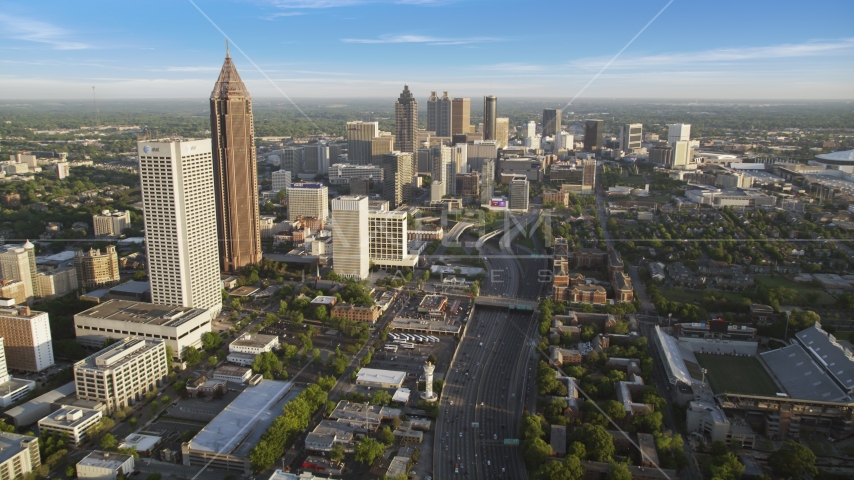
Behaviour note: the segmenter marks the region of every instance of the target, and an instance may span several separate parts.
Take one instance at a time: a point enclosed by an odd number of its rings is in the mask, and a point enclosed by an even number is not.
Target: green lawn
[[[754,277],[757,285],[763,285],[769,288],[785,287],[797,290],[801,295],[813,291],[818,293],[818,304],[823,305],[835,305],[836,299],[823,290],[806,284],[801,282],[797,282],[790,280],[783,276],[778,275],[762,276],[758,275]]]
[[[757,358],[753,357],[743,357],[727,355],[716,355],[695,353],[695,356],[702,367],[707,369],[706,377],[714,393],[718,394],[726,392],[753,395],[769,396],[773,397],[780,390]]]

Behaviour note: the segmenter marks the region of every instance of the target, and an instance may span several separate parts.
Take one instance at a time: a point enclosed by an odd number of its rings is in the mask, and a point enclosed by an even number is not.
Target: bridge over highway
[[[475,305],[482,306],[489,306],[507,308],[514,310],[523,310],[532,311],[539,305],[536,301],[527,300],[519,298],[512,298],[489,296],[478,296],[475,300]]]

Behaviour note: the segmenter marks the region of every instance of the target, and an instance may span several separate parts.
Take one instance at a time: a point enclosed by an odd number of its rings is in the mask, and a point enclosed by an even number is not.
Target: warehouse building
[[[406,372],[365,368],[361,368],[357,374],[356,381],[357,385],[367,386],[377,388],[401,388],[406,375]]]

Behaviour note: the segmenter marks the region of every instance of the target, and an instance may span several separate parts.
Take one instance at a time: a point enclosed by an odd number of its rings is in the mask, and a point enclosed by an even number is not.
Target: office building
[[[498,117],[496,120],[496,139],[499,148],[505,148],[508,146],[509,138],[509,133],[510,129],[509,124],[509,117]]]
[[[57,175],[57,179],[60,180],[66,179],[70,173],[70,164],[67,162],[59,162],[55,164]]]
[[[74,258],[74,265],[76,272],[78,286],[88,291],[95,289],[117,285],[120,280],[120,275],[117,252],[114,245],[107,245],[102,254],[101,250],[92,248],[87,253],[81,250],[76,252]]]
[[[418,255],[410,255],[408,251],[407,212],[399,210],[390,211],[382,210],[371,210],[368,215],[369,249],[369,256],[370,262],[379,267],[414,267],[418,259]]]
[[[495,164],[496,160],[489,159],[484,162],[481,171],[480,203],[483,205],[489,205],[490,202],[494,195]]]
[[[470,98],[454,98],[451,105],[452,109],[451,136],[459,134],[467,134],[472,132],[470,117]]]
[[[451,159],[455,166],[455,173],[466,173],[470,171],[468,163],[468,143],[460,143],[451,147],[452,156]]]
[[[586,120],[584,123],[584,151],[596,153],[600,152],[604,145],[604,122],[601,120]]]
[[[396,208],[403,204],[409,203],[412,198],[413,183],[412,166],[412,153],[399,152],[395,151],[383,156],[383,175],[384,179],[383,198],[389,201],[392,208]]]
[[[408,85],[405,85],[403,90],[395,104],[395,121],[396,133],[395,137],[396,147],[399,151],[413,153],[417,151],[418,109],[417,102],[409,89]]]
[[[621,127],[620,132],[620,147],[623,152],[635,152],[641,148],[642,138],[642,124],[626,124]]]
[[[668,143],[672,146],[675,142],[682,141],[690,141],[691,124],[672,124],[668,126]]]
[[[13,378],[8,372],[5,354],[5,346],[3,337],[0,337],[0,407],[4,408],[13,404],[26,397],[29,393],[35,389],[36,382],[33,380]],[[3,303],[9,303],[8,301]]]
[[[652,148],[649,151],[649,161],[652,163],[664,166],[671,168],[673,165],[673,148],[669,146],[662,146],[658,147]]]
[[[688,166],[693,164],[693,149],[690,140],[679,140],[671,144],[672,150],[672,168],[677,169],[686,169]]]
[[[353,179],[351,178],[368,178],[377,181],[383,181],[383,169],[380,163],[373,165],[365,165],[337,164],[332,166],[330,170],[330,179],[337,177]]]
[[[274,153],[280,156],[280,169],[291,172],[293,178],[294,177],[303,172],[304,158],[304,147],[288,147]]]
[[[328,187],[320,183],[294,183],[287,189],[288,207],[288,221],[294,221],[301,217],[315,217],[325,221],[328,217]]]
[[[371,178],[349,178],[350,195],[362,195],[366,196],[370,194],[371,184],[372,181]]]
[[[536,122],[534,121],[530,121],[525,125],[524,138],[532,138],[536,136]]]
[[[368,198],[364,196],[347,195],[332,200],[333,250],[333,269],[339,276],[361,280],[368,278],[370,265],[369,250],[368,216],[369,212]]]
[[[18,280],[23,282],[26,300],[26,303],[31,304],[34,297],[41,297],[40,286],[37,277],[37,270],[35,260],[35,247],[31,242],[27,241],[23,246],[14,245],[0,246],[0,278],[7,280]]]
[[[430,202],[439,202],[446,194],[446,188],[443,181],[439,180],[433,180],[430,185]]]
[[[561,117],[562,113],[561,109],[543,109],[543,119],[542,123],[543,127],[542,133],[542,137],[550,136],[554,136],[557,132],[561,131]]]
[[[3,339],[6,366],[13,370],[21,370],[31,372],[40,372],[54,365],[54,358],[49,320],[47,312],[33,311],[27,306],[17,306],[9,299],[0,299],[0,335]]]
[[[94,450],[76,464],[77,478],[83,479],[114,480],[120,477],[127,478],[134,473],[134,456],[132,455]]]
[[[279,348],[280,344],[278,335],[248,334],[244,334],[229,344],[229,351],[228,362],[235,363],[241,365],[251,365],[257,356],[266,352],[271,352]]]
[[[218,314],[222,304],[218,245],[210,240],[217,237],[217,218],[213,159],[210,139],[197,140],[139,141],[138,145],[142,198],[143,204],[149,278],[153,303],[198,308],[211,308]]]
[[[430,147],[430,155],[432,171],[430,180],[434,182],[439,181],[445,186],[445,191],[442,196],[451,194],[453,189],[448,186],[448,177],[453,153],[451,147],[441,145]]]
[[[108,210],[104,210],[99,214],[93,215],[94,235],[99,236],[105,235],[112,236],[120,236],[125,229],[131,226],[130,212],[128,210],[122,211],[117,210],[112,212]]]
[[[476,202],[480,200],[479,195],[480,180],[478,172],[470,172],[472,173],[458,174],[456,176],[456,193],[467,201],[472,201]]]
[[[437,97],[436,92],[432,92],[428,100],[427,131],[434,132],[437,137],[451,137],[452,112],[451,101],[447,92],[443,92],[442,98]]]
[[[304,148],[303,166],[305,173],[324,174],[328,173],[329,167],[329,150],[325,141],[321,140],[315,144],[306,145]]]
[[[498,158],[498,151],[500,147],[498,140],[490,140],[486,141],[482,140],[477,140],[470,144],[466,144],[466,157],[470,172],[471,171],[478,171],[482,169],[484,160],[494,160]]]
[[[389,132],[380,132],[380,136],[374,137],[371,141],[371,152],[372,154],[370,163],[376,165],[382,164],[382,156],[395,150],[394,146],[395,144],[395,137]]]
[[[78,289],[78,283],[76,269],[71,266],[59,268],[45,272],[38,272],[38,279],[42,296],[47,299],[62,296]]]
[[[282,170],[272,172],[272,191],[277,193],[283,190],[286,190],[291,183],[292,179],[292,175],[290,171],[282,169]]]
[[[40,466],[41,462],[39,447],[39,438],[37,437],[4,432],[0,432],[0,478],[5,479],[17,479],[22,478]]]
[[[372,164],[373,150],[372,142],[374,138],[379,136],[379,131],[378,122],[348,121],[346,127],[348,154],[348,160],[350,164],[357,165]]]
[[[219,267],[221,271],[233,273],[247,265],[259,263],[261,259],[257,162],[252,107],[252,100],[227,51],[222,68],[211,95],[210,100],[213,164],[217,234],[219,250]]]
[[[528,179],[525,177],[516,177],[510,183],[510,196],[509,209],[512,210],[527,211],[529,207],[529,189],[530,185]]]
[[[494,95],[484,96],[483,119],[483,127],[482,131],[483,135],[483,140],[498,140],[497,131],[497,99]]]
[[[82,345],[93,348],[100,348],[107,339],[121,339],[129,337],[163,340],[172,350],[173,356],[182,357],[185,348],[189,346],[201,349],[202,343],[201,338],[204,333],[211,332],[211,323],[214,317],[210,309],[194,308],[112,299],[74,315],[74,327],[77,341]]]
[[[73,369],[75,385],[78,399],[100,402],[105,405],[107,414],[134,404],[143,399],[146,393],[160,386],[168,374],[166,344],[164,340],[151,340],[139,338],[125,338],[74,364]]]
[[[67,436],[69,444],[76,447],[81,446],[87,439],[87,434],[90,428],[99,422],[103,415],[100,411],[96,410],[71,406],[63,406],[63,407],[38,421],[39,433],[46,433],[50,435]]]

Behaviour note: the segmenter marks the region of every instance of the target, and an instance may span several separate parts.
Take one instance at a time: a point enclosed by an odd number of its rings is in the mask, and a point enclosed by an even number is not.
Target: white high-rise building
[[[447,177],[448,173],[448,169],[452,159],[452,148],[444,145],[430,147],[432,170],[431,180],[442,182],[445,188],[445,190],[442,196],[450,194],[449,187],[449,181]]]
[[[571,134],[564,131],[560,131],[562,132],[557,132],[554,138],[553,151],[562,150],[560,149],[572,150],[574,147],[574,136]]]
[[[288,147],[279,151],[273,152],[280,156],[280,169],[290,171],[294,177],[295,176],[303,171],[304,161],[304,147]]]
[[[286,190],[291,183],[292,176],[290,171],[286,170],[280,170],[272,172],[272,191],[277,193],[282,190]]]
[[[456,173],[469,173],[470,171],[468,163],[468,158],[467,154],[468,150],[468,144],[457,144],[452,147],[452,161],[456,162]]]
[[[500,148],[505,148],[508,146],[510,129],[508,117],[498,117],[496,120],[496,129],[495,138]]]
[[[362,280],[368,278],[370,265],[368,220],[369,216],[369,202],[367,196],[347,195],[332,200],[333,261],[333,270],[340,276]]]
[[[94,234],[97,236],[104,235],[116,236],[121,235],[123,230],[131,226],[130,212],[128,210],[122,211],[117,210],[112,212],[108,210],[104,210],[99,214],[93,215]]]
[[[328,188],[322,184],[318,183],[295,183],[287,188],[288,206],[288,219],[292,221],[296,220],[298,216],[307,217],[316,217],[325,222],[329,214]]]
[[[40,284],[38,283],[37,274],[34,256],[34,246],[28,241],[24,246],[16,245],[0,246],[0,278],[8,280],[19,280],[25,285],[26,304],[32,304],[33,298],[40,295]]]
[[[198,308],[206,308],[218,313],[222,306],[221,286],[218,251],[212,146],[210,139],[196,140],[138,141],[141,187],[148,254],[148,269],[153,303]]]
[[[370,211],[368,216],[369,222],[369,249],[370,261],[380,267],[399,267],[403,266],[414,267],[418,259],[418,255],[409,255],[408,250],[408,243],[407,212],[399,210],[390,211],[383,209]]]
[[[510,201],[509,209],[514,210],[527,211],[529,207],[529,191],[530,185],[528,179],[525,177],[517,177],[512,180],[509,187],[510,195],[509,201]]]
[[[675,142],[682,141],[690,141],[691,124],[672,124],[668,126],[668,142],[672,147]]]
[[[493,159],[484,161],[481,171],[481,187],[480,191],[481,195],[481,205],[489,205],[494,193],[495,169],[495,165],[497,161]]]
[[[524,137],[527,138],[532,138],[536,136],[536,122],[534,121],[530,121],[526,124],[526,128]]]
[[[642,129],[642,124],[626,124],[621,127],[620,132],[620,140],[621,150],[628,153],[633,152],[641,148],[643,128]]]
[[[693,163],[693,149],[690,140],[681,140],[675,142],[671,145],[673,149],[673,159],[672,168],[677,169],[685,169],[689,164]]]
[[[56,162],[57,177],[60,181],[68,177],[70,173],[70,166],[68,162]]]

